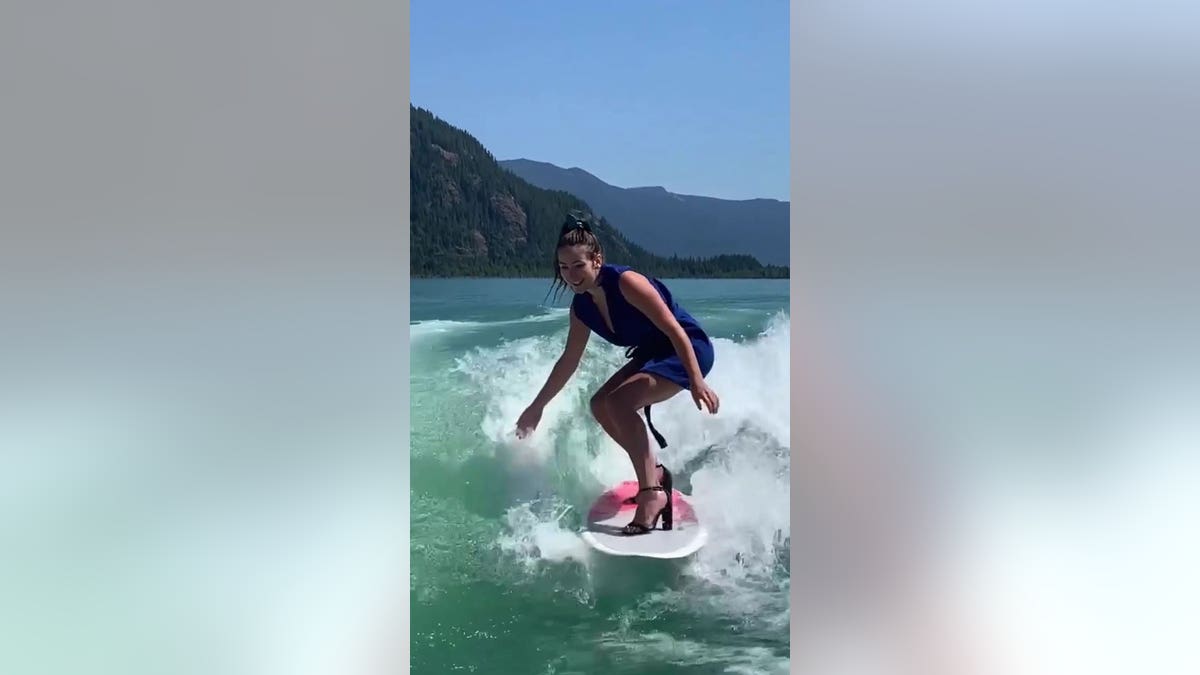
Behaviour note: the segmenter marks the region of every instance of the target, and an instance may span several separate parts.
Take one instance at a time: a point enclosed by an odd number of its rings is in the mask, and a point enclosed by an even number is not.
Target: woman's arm
[[[556,362],[544,386],[535,398],[532,406],[543,407],[551,401],[562,389],[576,370],[580,362],[590,335],[590,329],[578,319],[572,309],[570,313],[569,331],[563,353]]]
[[[577,368],[590,335],[590,329],[577,318],[571,309],[568,337],[563,353],[556,362],[544,385],[533,401],[523,412],[517,422],[517,437],[523,438],[529,435],[537,426],[540,421],[543,409],[565,385]]]

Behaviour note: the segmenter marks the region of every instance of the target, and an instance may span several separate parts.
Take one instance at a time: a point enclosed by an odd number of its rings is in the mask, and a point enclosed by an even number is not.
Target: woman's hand
[[[719,407],[719,399],[715,391],[710,388],[703,379],[696,379],[691,388],[692,397],[698,410],[702,409],[700,404],[703,403],[711,414],[715,414]]]
[[[540,421],[543,410],[540,406],[532,405],[521,414],[516,424],[517,428],[517,437],[523,439],[535,430]]]

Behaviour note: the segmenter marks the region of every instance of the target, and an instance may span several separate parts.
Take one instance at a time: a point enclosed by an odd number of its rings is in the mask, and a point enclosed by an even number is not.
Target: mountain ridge
[[[619,187],[608,183],[580,166],[565,168],[547,162],[523,158],[499,160],[500,166],[538,187],[570,193],[591,205],[595,213],[620,223],[624,234],[633,242],[658,255],[688,257],[698,257],[726,253],[750,255],[768,264],[788,265],[789,261],[789,232],[790,202],[764,197],[735,200],[671,192],[662,186]]]
[[[511,163],[533,165],[581,174],[607,186],[621,190],[640,190],[664,192],[677,197],[711,199],[724,202],[772,202],[780,204],[791,204],[787,201],[768,197],[754,197],[737,199],[671,191],[660,185],[618,186],[605,181],[584,168],[577,166],[561,167],[550,162],[525,158],[513,158],[511,159],[499,159],[498,163],[503,167]]]
[[[539,188],[501,167],[490,151],[466,131],[455,127],[425,109],[410,105],[410,234],[411,274],[415,277],[471,276],[476,277],[553,276],[553,251],[563,219],[570,210],[586,211],[598,215],[594,227],[604,246],[607,261],[632,266],[648,274],[661,277],[750,278],[787,278],[787,266],[763,265],[752,256],[723,253],[711,257],[659,256],[630,241],[615,223],[569,192]]]

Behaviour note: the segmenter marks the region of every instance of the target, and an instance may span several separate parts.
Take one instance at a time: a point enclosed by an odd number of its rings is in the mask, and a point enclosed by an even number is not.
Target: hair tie
[[[568,216],[568,220],[564,225],[562,229],[563,234],[574,229],[581,229],[589,233],[593,232],[587,219],[583,217],[572,214]]]

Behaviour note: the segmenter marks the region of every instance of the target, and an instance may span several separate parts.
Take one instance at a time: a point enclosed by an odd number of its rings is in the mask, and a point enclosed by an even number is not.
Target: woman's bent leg
[[[656,458],[651,446],[644,420],[636,413],[640,408],[669,399],[681,391],[682,387],[670,381],[645,373],[637,373],[620,384],[608,394],[604,406],[609,420],[619,433],[614,437],[628,453],[633,464],[640,489],[659,485],[656,469]],[[638,492],[638,508],[633,521],[649,526],[652,518],[667,504],[667,495],[658,491]]]

